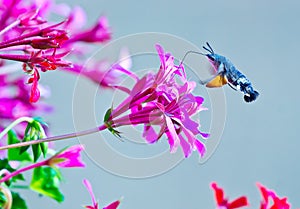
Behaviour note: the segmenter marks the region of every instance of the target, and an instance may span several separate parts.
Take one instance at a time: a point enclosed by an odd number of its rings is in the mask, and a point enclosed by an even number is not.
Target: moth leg
[[[227,84],[234,90],[237,91],[238,90],[237,87],[236,87],[230,83]]]

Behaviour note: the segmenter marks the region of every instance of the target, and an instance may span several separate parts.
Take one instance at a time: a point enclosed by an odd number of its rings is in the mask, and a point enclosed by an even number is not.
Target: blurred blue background
[[[252,208],[258,208],[260,195],[254,183],[259,182],[274,190],[281,196],[287,196],[294,207],[300,207],[300,168],[299,137],[297,131],[299,127],[299,77],[299,41],[300,33],[299,20],[300,2],[295,0],[279,1],[238,0],[218,1],[159,1],[155,0],[142,2],[136,1],[58,1],[81,6],[87,11],[89,23],[93,24],[101,13],[108,16],[114,39],[130,34],[144,32],[163,32],[182,37],[200,47],[208,40],[217,52],[227,56],[249,78],[260,93],[258,100],[250,105],[243,101],[242,95],[225,86],[227,118],[222,140],[213,156],[204,165],[198,164],[198,157],[196,153],[165,174],[147,179],[129,179],[113,175],[98,167],[85,155],[86,169],[67,169],[63,171],[65,178],[62,188],[66,200],[60,205],[52,200],[28,192],[24,195],[31,200],[29,206],[34,209],[71,208],[79,208],[92,201],[82,184],[82,178],[88,178],[93,186],[101,208],[113,200],[124,197],[120,208],[137,209],[151,209],[155,208],[174,209],[184,209],[215,208],[215,200],[209,184],[214,180],[225,189],[226,196],[232,199],[241,195],[248,195]],[[61,134],[74,131],[72,116],[72,98],[76,77],[62,72],[44,74],[42,82],[50,86],[52,93],[50,101],[55,107],[55,113],[48,117],[53,134]],[[70,144],[76,144],[76,139],[55,143],[59,148]]]

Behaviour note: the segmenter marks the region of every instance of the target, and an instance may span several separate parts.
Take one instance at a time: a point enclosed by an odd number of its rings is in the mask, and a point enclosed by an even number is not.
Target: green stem
[[[15,148],[37,144],[46,142],[62,140],[66,139],[73,138],[86,135],[92,134],[106,129],[107,127],[106,125],[102,125],[102,126],[78,132],[67,134],[57,136],[49,137],[41,139],[26,142],[22,142],[14,144],[3,146],[0,147],[0,150],[4,150],[8,149]]]
[[[0,134],[0,139],[5,135],[15,126],[22,122],[26,122],[31,123],[35,120],[29,117],[22,117],[20,118],[19,118],[13,122],[3,130]]]

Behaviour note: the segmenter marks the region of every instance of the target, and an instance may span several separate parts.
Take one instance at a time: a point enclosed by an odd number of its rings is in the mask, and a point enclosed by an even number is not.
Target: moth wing
[[[228,81],[226,77],[221,74],[218,75],[206,84],[206,87],[211,88],[221,87],[222,86],[228,83]]]

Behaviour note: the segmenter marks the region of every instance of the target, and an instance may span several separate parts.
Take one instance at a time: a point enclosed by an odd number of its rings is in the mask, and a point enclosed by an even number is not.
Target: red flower
[[[291,204],[287,203],[287,197],[281,198],[280,199],[274,191],[268,189],[259,183],[257,183],[258,188],[259,188],[262,195],[263,199],[261,202],[260,209],[289,209]],[[270,199],[273,201],[273,205],[271,204],[270,203]]]
[[[219,188],[215,182],[214,181],[211,185],[211,186],[215,193],[215,197],[217,204],[218,208],[220,208],[233,209],[242,207],[250,205],[249,204],[247,198],[248,197],[242,196],[234,200],[229,202],[228,199],[224,198],[224,193],[222,188]]]

